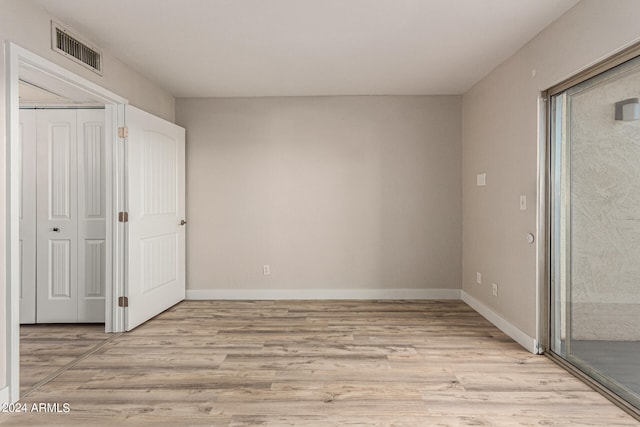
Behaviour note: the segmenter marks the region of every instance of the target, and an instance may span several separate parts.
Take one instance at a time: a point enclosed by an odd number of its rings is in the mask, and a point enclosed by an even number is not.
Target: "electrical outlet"
[[[263,274],[266,275],[270,275],[270,266],[268,265],[263,265]]]
[[[482,276],[480,272],[477,272],[476,275],[476,282],[479,286],[482,282]]]
[[[497,297],[498,295],[498,284],[496,283],[492,283],[492,292],[494,297]]]

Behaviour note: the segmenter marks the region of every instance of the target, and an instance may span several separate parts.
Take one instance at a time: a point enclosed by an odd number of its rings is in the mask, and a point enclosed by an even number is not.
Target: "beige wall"
[[[583,0],[470,90],[462,99],[462,185],[460,181],[460,99],[455,97],[371,97],[179,100],[177,114],[180,123],[188,128],[188,141],[189,289],[294,289],[302,284],[311,288],[458,288],[461,280],[464,290],[533,337],[536,329],[536,247],[525,242],[524,235],[536,230],[537,106],[539,92],[640,37],[640,3],[635,0]],[[16,43],[129,99],[133,105],[170,120],[174,117],[174,100],[170,95],[105,52],[105,72],[102,78],[50,51],[49,15],[24,0],[1,0],[0,5],[0,40]],[[0,316],[0,388],[5,382],[6,317]],[[5,88],[0,84],[0,131],[6,147]],[[460,280],[460,190],[463,186],[463,227],[462,276]],[[6,188],[4,150],[0,155],[0,188]],[[529,211],[523,212],[517,208],[520,193],[529,196]],[[0,271],[4,271],[6,239],[0,235]],[[487,187],[475,187],[476,173],[487,173]],[[5,277],[0,278],[0,306],[5,306]],[[0,197],[0,222],[5,223],[6,197]],[[491,297],[490,281],[500,283],[499,298]],[[269,262],[273,275],[264,278],[259,268]],[[484,284],[475,285],[475,271],[483,272]],[[4,81],[4,57],[0,66],[0,80]]]
[[[103,52],[104,58],[104,74],[100,76],[52,51],[50,47],[50,16],[41,9],[24,0],[0,0],[0,40],[4,46],[6,42],[10,41],[68,69],[128,99],[131,104],[172,121],[174,117],[175,100],[170,94],[129,68],[107,52]],[[5,58],[3,54],[0,64],[0,123],[0,133],[4,147],[6,147],[5,72]],[[0,390],[6,383],[6,343],[7,319],[3,314],[0,318]],[[6,187],[5,152],[3,149],[0,153],[0,223],[5,224],[6,220]],[[5,259],[6,240],[4,232],[0,236],[0,271],[6,272]],[[6,286],[5,275],[0,276],[0,307],[6,307]]]
[[[372,96],[368,97],[330,97],[178,99],[176,109],[177,123],[187,128],[187,290],[246,290],[325,291],[352,289],[460,289],[461,256],[461,193],[460,96]],[[271,265],[271,276],[262,275],[263,264]]]
[[[603,58],[640,37],[640,2],[633,0],[602,1],[598,0],[583,0],[472,88],[463,98],[463,290],[490,308],[531,337],[536,335],[536,247],[526,243],[525,234],[536,230],[536,203],[538,131],[538,100],[541,91]],[[520,211],[518,203],[520,194],[528,195],[528,211]],[[477,173],[487,173],[487,187],[476,187]],[[491,293],[491,282],[499,283],[499,297],[493,297]],[[483,272],[483,285],[475,285],[475,272]]]

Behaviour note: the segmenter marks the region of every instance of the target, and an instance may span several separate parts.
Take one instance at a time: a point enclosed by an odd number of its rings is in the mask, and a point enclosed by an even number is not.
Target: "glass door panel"
[[[551,277],[550,350],[640,409],[640,100],[640,61],[636,58],[554,96],[550,100],[551,135],[550,154],[551,209],[550,216],[551,252],[550,263]]]

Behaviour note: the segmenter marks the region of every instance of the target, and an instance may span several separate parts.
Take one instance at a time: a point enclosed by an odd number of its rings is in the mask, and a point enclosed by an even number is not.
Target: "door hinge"
[[[118,130],[118,137],[123,139],[128,137],[128,127],[119,127]]]
[[[128,212],[119,212],[118,215],[118,221],[121,222],[128,222]]]
[[[128,297],[127,297],[122,296],[118,297],[118,306],[121,307],[128,307]]]

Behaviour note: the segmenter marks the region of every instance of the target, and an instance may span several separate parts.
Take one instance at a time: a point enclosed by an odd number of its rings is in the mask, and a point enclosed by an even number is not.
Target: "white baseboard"
[[[326,299],[344,300],[391,299],[460,299],[462,292],[458,289],[311,289],[307,290],[297,289],[264,289],[260,290],[236,289],[209,289],[205,290],[186,290],[186,300],[303,300]]]
[[[538,349],[537,340],[529,336],[490,308],[479,301],[464,291],[461,291],[461,299],[498,328],[522,346],[528,351],[534,354],[538,354]]]
[[[10,400],[10,391],[9,386],[3,387],[5,388],[0,389],[0,404],[7,404],[11,403]]]

